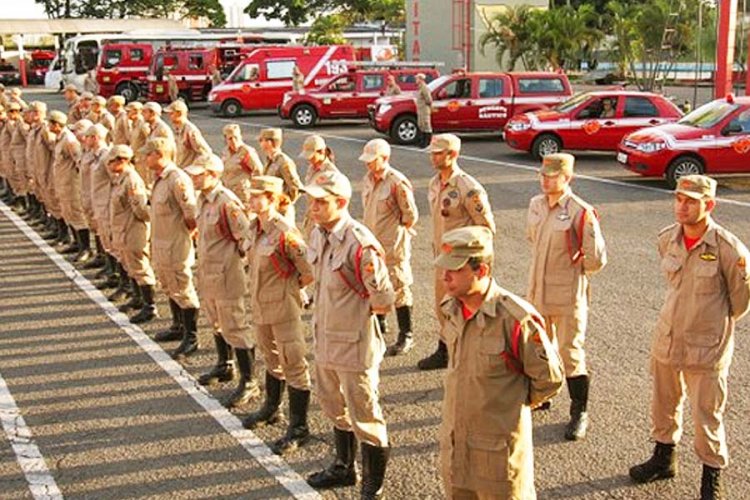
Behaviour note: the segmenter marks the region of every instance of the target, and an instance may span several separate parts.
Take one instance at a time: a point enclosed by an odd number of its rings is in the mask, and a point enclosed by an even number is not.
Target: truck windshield
[[[446,75],[437,78],[428,83],[427,85],[431,92],[433,91],[447,81],[449,77]]]
[[[582,103],[587,100],[591,97],[591,93],[583,93],[574,96],[566,101],[565,101],[554,108],[557,111],[563,113],[567,113],[571,111],[577,107]]]
[[[679,124],[704,129],[708,129],[714,126],[739,107],[737,104],[728,102],[722,99],[708,103],[696,109],[678,121]]]

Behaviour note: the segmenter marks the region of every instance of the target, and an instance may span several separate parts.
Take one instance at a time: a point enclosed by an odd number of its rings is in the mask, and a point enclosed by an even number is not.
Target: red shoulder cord
[[[342,269],[338,269],[338,274],[346,286],[361,298],[364,300],[368,299],[370,295],[364,284],[361,273],[361,263],[364,248],[360,244],[355,255],[355,264],[354,268],[355,280],[361,286],[359,288],[350,282],[347,278]]]
[[[500,353],[507,367],[510,371],[520,374],[524,373],[520,357],[520,348],[521,326],[519,321],[515,321],[511,335],[511,351],[509,352],[506,350]]]
[[[279,241],[279,251],[281,258],[285,264],[283,266],[276,256],[276,251],[270,257],[271,262],[278,276],[283,279],[289,279],[294,273],[296,268],[294,266],[290,261],[286,253],[285,244],[285,236],[282,232]]]

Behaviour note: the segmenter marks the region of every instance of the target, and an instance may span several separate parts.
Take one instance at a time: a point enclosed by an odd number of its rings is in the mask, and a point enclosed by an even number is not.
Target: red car
[[[318,88],[300,93],[292,91],[285,93],[279,112],[281,118],[292,120],[297,127],[313,127],[319,119],[333,119],[368,118],[368,106],[384,95],[387,87],[386,79],[389,74],[393,75],[402,92],[415,91],[417,87],[415,78],[418,73],[424,73],[428,83],[439,76],[439,72],[433,68],[403,68],[395,67],[386,69],[373,69],[351,70],[346,74],[335,77]]]
[[[538,159],[543,156],[564,150],[593,150],[616,151],[621,139],[626,135],[641,128],[676,121],[682,116],[682,112],[671,102],[661,95],[643,92],[618,90],[590,92],[578,95],[550,110],[542,110],[514,116],[505,126],[505,140],[511,148],[529,152]]]
[[[618,148],[617,160],[630,170],[645,176],[664,176],[670,187],[674,188],[677,178],[683,175],[696,174],[750,173],[750,97],[730,97],[715,100],[698,108],[675,123],[642,129],[625,137]]]

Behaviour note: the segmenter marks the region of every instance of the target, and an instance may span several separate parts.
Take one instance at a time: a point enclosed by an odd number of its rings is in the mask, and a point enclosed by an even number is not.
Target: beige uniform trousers
[[[386,425],[378,399],[379,370],[377,366],[365,371],[346,371],[329,369],[316,365],[315,374],[318,400],[323,413],[332,421],[337,429],[345,431],[353,431],[359,441],[380,447],[388,447],[388,439]]]
[[[170,266],[163,266],[154,261],[153,262],[154,269],[159,280],[168,296],[178,304],[181,309],[199,308],[200,304],[194,283],[192,268],[186,263],[177,263]]]
[[[459,488],[454,488],[446,483],[447,498],[450,500],[507,500],[505,496],[484,492],[478,492],[471,490]],[[531,498],[527,497],[519,500],[534,500]]]
[[[442,333],[442,328],[445,320],[442,312],[441,303],[445,295],[445,289],[442,277],[442,269],[436,267],[434,270],[434,281],[435,295],[434,299],[436,315],[440,326],[440,339],[444,341]]]
[[[573,315],[553,315],[544,317],[548,335],[557,348],[564,365],[566,379],[583,375],[587,375],[585,352],[584,348],[588,311],[586,307],[578,307]]]
[[[256,325],[256,332],[258,345],[262,353],[266,366],[266,370],[279,380],[285,380],[292,387],[299,390],[309,390],[311,386],[308,364],[305,356],[307,351],[305,343],[303,324],[300,317],[284,323],[260,325]]]
[[[252,349],[255,345],[251,328],[248,322],[247,317],[244,298],[228,299],[207,299],[203,296],[202,305],[207,317],[209,323],[213,325],[215,334],[220,334],[225,341],[234,348],[245,349]]]
[[[432,133],[431,116],[431,107],[427,106],[417,106],[417,113],[418,127],[421,132],[426,133]]]
[[[403,260],[392,264],[387,264],[390,280],[394,289],[394,307],[397,308],[404,306],[413,306],[413,295],[411,291],[411,285],[413,282],[412,272],[409,260]]]
[[[14,191],[17,195],[22,196],[28,194],[28,186],[24,172],[24,165],[26,161],[24,148],[11,147],[11,154],[13,162],[13,165],[11,177],[11,184],[14,189]]]
[[[669,444],[678,443],[682,435],[683,405],[686,393],[689,398],[694,425],[694,449],[700,460],[706,465],[716,468],[725,468],[728,463],[728,452],[723,416],[727,398],[727,388],[728,368],[718,371],[682,371],[652,359],[651,370],[654,381],[652,408],[652,438],[658,442]]]

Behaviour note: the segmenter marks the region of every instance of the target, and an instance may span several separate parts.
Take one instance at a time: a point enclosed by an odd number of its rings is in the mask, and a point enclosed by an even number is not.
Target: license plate
[[[618,162],[623,164],[627,164],[628,155],[627,154],[622,152],[618,152],[617,156],[617,160]]]

